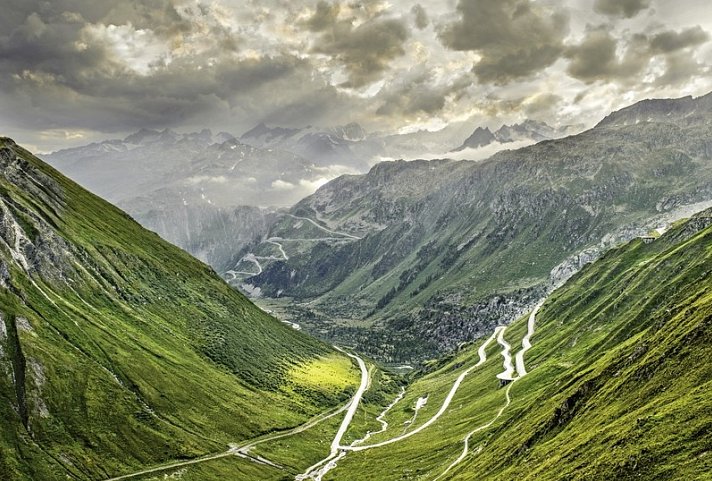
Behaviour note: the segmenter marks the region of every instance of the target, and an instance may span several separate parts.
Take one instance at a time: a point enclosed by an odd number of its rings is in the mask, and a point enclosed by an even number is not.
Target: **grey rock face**
[[[49,279],[63,278],[69,272],[73,272],[72,258],[68,244],[56,234],[46,219],[13,202],[9,197],[0,196],[0,245],[19,268],[28,273],[37,273]],[[29,165],[10,148],[0,149],[0,173],[25,192],[44,200],[45,204],[54,209],[54,214],[58,214],[66,208],[61,189],[55,182]],[[12,280],[7,264],[2,265],[2,280],[6,284]]]
[[[488,145],[493,142],[497,141],[497,139],[493,133],[487,128],[477,127],[471,136],[466,139],[462,146],[453,151],[460,151],[466,148],[477,148]]]

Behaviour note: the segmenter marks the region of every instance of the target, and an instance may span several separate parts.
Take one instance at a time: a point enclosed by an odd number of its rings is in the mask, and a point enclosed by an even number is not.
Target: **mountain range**
[[[526,120],[520,124],[504,125],[493,132],[487,127],[477,127],[469,137],[465,140],[461,146],[451,152],[458,152],[468,149],[477,149],[495,143],[505,144],[517,142],[524,142],[535,143],[544,140],[549,140],[563,137],[570,134],[577,133],[583,129],[579,126],[564,126],[559,128],[555,128],[550,126],[544,122],[540,122],[533,120]]]
[[[297,128],[269,127],[263,123],[259,124],[239,137],[240,141],[252,146],[264,149],[277,149],[290,152],[312,161],[317,165],[325,167],[336,165],[342,165],[356,172],[361,172],[368,169],[371,159],[377,150],[377,144],[367,141],[367,133],[359,124],[353,123],[327,129],[320,129],[310,126],[301,129]]]
[[[583,269],[530,311],[506,327],[499,326],[474,343],[462,345],[458,351],[428,364],[401,393],[390,393],[379,401],[364,401],[362,422],[353,424],[345,445],[355,448],[336,460],[323,479],[359,481],[394,481],[406,478],[462,481],[481,479],[497,481],[582,479],[609,480],[709,479],[712,443],[706,433],[710,429],[712,401],[707,394],[712,378],[708,357],[712,332],[712,302],[710,286],[712,267],[712,209],[675,224],[655,240],[636,239],[616,248]],[[320,437],[314,432],[280,447],[264,446],[258,452],[280,463],[289,451],[303,449]],[[295,473],[304,472],[317,454],[295,466]],[[376,418],[387,421],[385,431]],[[374,394],[383,388],[376,383]]]
[[[350,343],[382,360],[408,363],[455,349],[461,343],[480,337],[492,327],[530,308],[535,300],[612,246],[666,225],[708,204],[712,196],[712,172],[710,168],[712,121],[712,94],[695,99],[647,101],[612,114],[591,130],[566,138],[541,142],[518,150],[501,152],[482,162],[438,161],[383,162],[363,176],[343,176],[327,184],[277,218],[262,240],[244,249],[235,259],[239,273],[233,283],[262,298],[259,302],[280,310],[308,330],[325,338]],[[244,268],[257,257],[259,266]]]
[[[214,134],[209,130],[182,134],[169,130],[142,129],[126,137],[58,151],[44,156],[49,163],[77,182],[129,212],[141,224],[223,272],[229,269],[234,255],[264,234],[275,209],[291,206],[326,182],[342,174],[365,173],[375,161],[392,156],[411,157],[422,152],[445,153],[466,134],[463,121],[433,132],[423,131],[407,134],[369,134],[357,123],[328,128],[295,128],[271,127],[261,123],[237,138],[226,132]]]
[[[274,207],[292,204],[335,174],[289,152],[257,148],[241,143],[228,133],[212,134],[208,129],[195,133],[179,134],[169,130],[157,131],[144,129],[121,140],[112,140],[57,152],[44,156],[48,162],[95,193],[126,209],[140,223],[219,269],[227,268],[221,263],[243,245],[260,235],[265,218]]]

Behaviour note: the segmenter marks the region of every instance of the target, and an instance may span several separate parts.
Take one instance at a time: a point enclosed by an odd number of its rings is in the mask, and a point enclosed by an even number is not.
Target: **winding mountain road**
[[[309,218],[305,217],[297,216],[290,214],[282,214],[295,219],[302,220],[306,221],[312,224],[321,230],[330,234],[346,237],[356,240],[361,240],[361,237],[355,236],[347,233],[335,231],[327,228],[321,225],[315,221]]]
[[[368,431],[364,437],[355,441],[351,445],[353,446],[364,443],[373,436],[384,432],[388,429],[389,423],[385,419],[385,417],[390,410],[392,410],[403,398],[406,392],[404,387],[401,387],[401,391],[393,401],[376,417],[376,421],[377,421],[381,424],[381,428],[377,431],[372,432]]]
[[[503,325],[496,328],[495,332],[497,332],[497,341],[502,347],[503,367],[504,371],[495,376],[499,379],[505,381],[513,381],[515,370],[512,361],[510,344],[504,339],[504,334],[507,329]]]
[[[450,471],[464,460],[469,452],[469,442],[472,436],[478,432],[488,428],[502,415],[505,410],[511,403],[510,391],[515,382],[527,374],[524,362],[524,354],[532,347],[531,340],[535,330],[536,315],[546,300],[542,299],[534,308],[529,317],[527,327],[527,332],[522,340],[522,349],[515,356],[516,370],[519,376],[513,379],[506,390],[506,401],[492,420],[487,423],[476,428],[468,433],[463,440],[464,445],[463,450],[459,457],[452,462],[441,474],[436,477],[433,481],[437,481],[442,478]],[[503,380],[502,374],[509,374],[511,379],[511,358],[504,355],[506,350],[508,355],[509,346],[503,338],[504,328],[499,332],[498,341],[504,348],[502,354],[505,358],[504,365],[505,371],[497,377]],[[478,454],[482,449],[481,445],[477,450]]]
[[[434,479],[433,481],[437,481],[447,474],[452,469],[465,459],[469,452],[469,441],[472,436],[478,432],[488,428],[502,415],[504,411],[511,403],[510,391],[514,383],[518,379],[516,379],[510,383],[505,392],[506,398],[505,404],[500,409],[496,415],[487,423],[476,428],[468,433],[464,439],[464,447],[463,451],[457,459],[446,468],[444,472]],[[483,448],[479,447],[478,452]]]
[[[336,467],[338,462],[351,451],[361,451],[380,447],[399,442],[404,440],[426,429],[433,424],[446,412],[461,384],[469,373],[487,361],[486,349],[505,328],[499,325],[493,333],[478,349],[478,362],[459,375],[437,413],[422,425],[411,431],[385,441],[368,445],[362,445],[370,436],[370,432],[363,438],[354,442],[348,446],[340,445],[340,440],[343,436],[343,433],[337,435],[332,443],[330,455],[318,463],[308,468],[305,473],[297,476],[295,481],[302,481],[309,479],[316,481],[321,481],[324,475]],[[387,429],[387,422],[381,418],[402,398],[403,393],[379,416]],[[422,396],[417,402],[422,403]],[[365,384],[368,385],[368,379]]]
[[[233,277],[227,281],[236,281],[239,276],[257,276],[263,272],[263,267],[259,261],[288,261],[289,258],[281,242],[312,242],[333,241],[337,242],[361,240],[361,237],[356,236],[343,232],[336,231],[326,228],[310,218],[292,215],[293,214],[281,214],[281,215],[308,222],[327,233],[339,237],[299,238],[270,237],[263,242],[276,246],[279,250],[282,257],[270,256],[258,256],[251,252],[242,257],[237,263],[234,268],[224,273]],[[236,269],[243,262],[253,262],[257,268],[258,272],[252,272]]]
[[[225,452],[206,456],[187,461],[177,462],[143,470],[133,473],[107,479],[104,481],[121,481],[170,470],[193,465],[227,457],[235,455],[232,452],[229,451]]]
[[[350,452],[362,451],[385,446],[402,441],[423,431],[435,423],[448,409],[461,384],[469,373],[487,361],[486,349],[495,339],[502,349],[504,371],[496,375],[501,380],[510,381],[505,392],[506,399],[504,404],[490,421],[470,431],[463,440],[464,445],[462,453],[440,474],[433,481],[439,480],[464,460],[469,453],[470,440],[474,434],[492,426],[511,403],[510,392],[515,382],[527,374],[524,362],[524,354],[532,347],[531,340],[535,330],[536,315],[545,301],[540,301],[529,316],[527,333],[522,340],[522,348],[515,356],[516,372],[519,377],[514,376],[515,370],[512,360],[510,344],[503,338],[507,326],[498,326],[491,335],[478,349],[478,362],[460,374],[454,382],[448,394],[437,412],[426,422],[414,429],[401,435],[378,443],[364,444],[372,435],[385,432],[389,426],[384,416],[406,395],[404,388],[376,419],[383,427],[377,432],[367,432],[364,437],[344,446],[341,442],[353,419],[365,392],[370,387],[370,374],[363,359],[340,348],[335,346],[336,349],[357,361],[361,372],[361,380],[357,391],[349,402],[334,412],[321,415],[305,424],[286,432],[262,437],[241,446],[235,444],[226,452],[210,455],[192,460],[168,464],[109,479],[105,481],[121,481],[164,471],[232,456],[239,456],[260,464],[282,469],[280,465],[258,456],[250,456],[249,451],[257,445],[289,436],[302,432],[345,411],[346,413],[335,436],[331,442],[329,455],[296,477],[296,481],[312,480],[321,481],[324,475],[337,466],[338,462]]]
[[[350,402],[345,416],[331,444],[331,449],[329,454],[326,458],[311,466],[302,474],[294,478],[298,481],[305,480],[310,478],[316,481],[321,481],[323,475],[336,465],[334,461],[343,457],[344,453],[340,453],[341,447],[341,441],[351,423],[360,403],[364,393],[370,384],[370,377],[364,361],[360,357],[342,350],[342,349],[335,346],[336,349],[343,353],[356,360],[361,371],[361,381],[359,387]]]
[[[246,255],[240,259],[235,267],[242,262],[249,262],[254,263],[258,270],[257,272],[242,271],[232,270],[227,271],[226,273],[232,275],[234,280],[236,277],[236,275],[244,275],[255,276],[260,274],[264,271],[256,255],[250,253]]]
[[[292,436],[305,431],[347,410],[351,403],[350,401],[341,407],[333,412],[322,413],[306,423],[284,432],[265,435],[252,440],[247,444],[242,446],[237,444],[231,446],[227,451],[208,455],[190,460],[170,463],[161,465],[124,475],[107,479],[104,481],[123,481],[161,472],[207,462],[232,456],[237,456],[245,458],[257,463],[278,467],[278,465],[258,456],[256,457],[248,454],[251,449],[260,444]]]
[[[360,451],[384,446],[398,442],[408,438],[426,429],[433,424],[445,413],[461,384],[469,373],[486,362],[486,349],[490,343],[494,340],[497,333],[500,328],[497,328],[493,334],[482,344],[478,350],[479,361],[477,363],[466,370],[457,378],[439,410],[436,414],[423,424],[415,429],[397,437],[381,442],[368,445],[350,446],[341,446],[340,449],[348,451]]]
[[[282,256],[282,259],[276,258],[274,259],[277,260],[281,260],[285,261],[289,260],[289,258],[285,251],[281,243],[276,242],[277,238],[271,238],[266,240],[266,242],[271,244],[277,246]]]
[[[524,361],[524,354],[532,347],[531,338],[533,336],[535,328],[536,316],[544,301],[542,299],[535,307],[531,313],[528,320],[528,329],[526,334],[522,340],[522,348],[515,356],[516,369],[520,378],[526,375],[527,372]]]

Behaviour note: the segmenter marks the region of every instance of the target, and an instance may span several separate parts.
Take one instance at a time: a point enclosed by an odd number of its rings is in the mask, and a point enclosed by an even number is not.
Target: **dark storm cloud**
[[[114,76],[126,81],[131,74],[102,39],[91,35],[87,30],[100,21],[112,25],[130,24],[133,29],[150,28],[150,33],[172,35],[182,32],[188,32],[198,27],[205,30],[200,17],[210,16],[208,7],[186,9],[188,19],[181,17],[170,2],[154,0],[138,2],[74,1],[68,0],[52,2],[41,1],[37,2],[22,0],[11,16],[15,22],[11,23],[6,16],[0,17],[4,28],[0,29],[0,71],[5,79],[22,74],[29,74],[47,79],[54,79],[58,84],[71,89],[83,89],[102,80],[111,83]],[[207,29],[214,42],[216,51],[234,50],[236,39],[230,39],[226,31],[221,32],[219,27],[212,25]],[[173,39],[178,47],[182,38],[177,37]]]
[[[642,11],[650,7],[651,0],[596,0],[594,4],[594,11],[601,14],[613,17],[632,18]]]
[[[708,42],[711,36],[699,26],[679,31],[665,31],[652,36],[650,43],[651,50],[656,54],[661,54],[665,61],[666,68],[664,74],[655,79],[655,86],[679,86],[698,76],[710,74],[710,67],[696,60],[692,54],[694,48]]]
[[[709,39],[709,35],[699,27],[690,28],[682,31],[665,31],[655,34],[650,37],[644,34],[636,34],[624,41],[615,38],[607,26],[590,28],[581,43],[567,48],[566,56],[570,59],[567,71],[570,76],[588,83],[599,81],[615,81],[621,83],[632,84],[641,81],[640,75],[644,73],[653,58],[659,55],[663,56],[668,70],[656,80],[657,84],[679,83],[685,75],[692,76],[701,72],[701,66],[691,57],[689,52],[685,55],[675,55],[675,52],[702,44]]]
[[[0,18],[0,128],[29,135],[39,145],[47,138],[100,138],[103,133],[134,130],[140,127],[213,128],[238,131],[259,120],[282,126],[335,125],[354,120],[373,130],[393,131],[412,123],[447,122],[476,111],[493,116],[541,116],[551,112],[571,117],[619,102],[616,97],[622,90],[637,98],[652,92],[698,91],[710,85],[709,9],[706,0],[655,1],[613,0],[450,0],[438,2],[386,0],[5,0]],[[584,29],[584,24],[605,21],[610,25]],[[571,103],[580,91],[590,94]],[[567,18],[569,6],[578,16]],[[555,84],[562,90],[550,92]]]
[[[567,72],[573,77],[588,83],[600,80],[626,80],[633,81],[637,80],[637,76],[647,66],[651,56],[649,51],[646,37],[642,35],[634,35],[627,45],[623,54],[619,57],[617,53],[618,42],[606,27],[600,27],[594,29],[590,29],[581,43],[571,47],[567,50],[566,55],[570,60]]]
[[[537,118],[544,114],[549,114],[554,111],[563,101],[563,98],[558,95],[550,93],[545,93],[537,95],[533,98],[529,99],[522,104],[522,108],[528,118]]]
[[[443,28],[440,34],[441,40],[448,48],[459,51],[474,51],[482,57],[474,66],[473,71],[481,82],[503,84],[534,74],[553,64],[560,56],[564,49],[563,41],[568,31],[568,16],[561,10],[551,11],[528,0],[460,0],[457,5],[457,11],[460,16],[459,20]]]
[[[38,111],[28,108],[18,109],[18,122],[37,128],[52,128],[56,118],[62,118],[64,128],[94,128],[106,131],[117,131],[142,127],[179,125],[193,117],[214,110],[237,109],[248,115],[285,103],[293,103],[291,96],[299,92],[298,86],[310,84],[311,67],[302,60],[290,57],[263,57],[254,59],[223,61],[210,68],[197,69],[190,61],[173,62],[169,67],[158,69],[150,76],[140,76],[127,71],[117,71],[112,75],[91,78],[75,77],[72,81],[29,71],[20,72],[5,86],[18,99],[28,98],[44,107]],[[24,123],[20,117],[26,112]]]
[[[676,86],[683,85],[691,79],[701,75],[710,75],[709,67],[707,67],[693,59],[689,55],[684,52],[676,52],[668,55],[665,58],[666,69],[664,74],[655,79],[654,84],[661,87],[668,86]]]
[[[46,22],[36,13],[31,13],[13,28],[0,32],[0,71],[5,82],[11,76],[28,70],[47,77],[52,77],[64,82],[74,83],[78,77],[88,72],[100,70],[109,71],[114,69],[109,55],[103,45],[93,44],[81,47],[81,31],[85,24],[84,20],[77,15],[65,14],[57,16],[50,22]]]
[[[289,92],[302,93],[305,85],[312,85],[313,68],[308,61],[284,53],[240,58],[235,55],[238,38],[213,18],[211,8],[206,6],[176,7],[169,1],[109,2],[59,0],[55,2],[33,2],[25,0],[14,5],[18,8],[0,19],[4,29],[0,30],[0,92],[5,98],[2,104],[12,106],[17,124],[36,129],[77,128],[119,131],[144,126],[178,125],[194,116],[211,111],[236,109],[248,115],[283,104],[294,105],[299,102]],[[106,39],[91,32],[117,28],[94,22],[127,22],[126,30],[129,34],[140,26],[151,27],[141,35],[165,36],[171,48],[181,49],[188,35],[198,33],[205,49],[198,54],[180,54],[171,59],[158,58],[147,72],[138,72],[118,55]]]
[[[653,50],[660,52],[667,53],[693,46],[699,45],[709,40],[709,34],[699,26],[689,28],[679,32],[673,31],[667,31],[654,35],[651,40],[651,46]]]
[[[314,13],[305,23],[306,27],[313,32],[320,32],[332,27],[335,25],[340,9],[340,5],[337,3],[331,3],[324,1],[318,2]]]
[[[411,10],[411,12],[414,16],[415,25],[418,29],[423,30],[429,25],[430,21],[427,12],[424,7],[420,4],[416,4]]]
[[[403,20],[376,16],[356,25],[355,18],[338,19],[339,6],[335,4],[330,5],[325,2],[319,2],[313,16],[307,20],[306,27],[312,31],[321,32],[312,45],[312,52],[327,55],[336,60],[344,66],[349,76],[349,80],[343,84],[344,87],[355,88],[361,87],[380,79],[382,73],[387,70],[391,61],[405,54],[404,45],[410,35],[408,28]]]
[[[451,96],[455,97],[473,82],[465,76],[448,83],[440,85],[435,82],[431,73],[424,68],[415,68],[407,75],[392,83],[381,95],[382,101],[375,113],[380,116],[402,118],[416,116],[420,114],[438,114],[445,107],[447,99]]]
[[[130,0],[126,1],[102,0],[7,0],[8,5],[3,8],[3,14],[0,18],[0,26],[3,32],[8,32],[21,23],[31,14],[35,14],[46,21],[52,22],[60,16],[70,14],[79,18],[88,23],[99,23],[120,25],[130,23],[137,28],[149,28],[161,34],[173,34],[177,32],[190,30],[191,23],[178,13],[176,0]]]

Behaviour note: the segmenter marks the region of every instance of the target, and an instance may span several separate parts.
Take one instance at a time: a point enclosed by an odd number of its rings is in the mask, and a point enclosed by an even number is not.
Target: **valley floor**
[[[376,366],[367,367],[366,362],[357,355],[346,353],[358,364],[361,374],[361,381],[358,389],[350,401],[338,409],[327,412],[296,428],[284,432],[271,434],[232,446],[225,451],[195,459],[171,463],[108,479],[105,481],[116,481],[146,479],[159,479],[172,473],[181,479],[205,479],[206,465],[216,466],[218,472],[224,468],[234,473],[234,462],[227,462],[236,457],[261,469],[254,479],[287,479],[320,481],[333,478],[328,476],[346,457],[383,447],[400,443],[421,433],[426,432],[448,412],[463,383],[470,374],[490,360],[489,366],[497,366],[496,362],[487,357],[495,344],[501,348],[502,370],[494,376],[500,380],[500,385],[507,384],[504,402],[490,419],[464,436],[461,442],[462,452],[454,461],[447,465],[432,479],[440,479],[457,466],[469,453],[469,441],[473,434],[492,426],[511,403],[510,391],[515,382],[526,375],[524,354],[531,345],[529,341],[534,331],[535,310],[529,318],[529,329],[516,356],[516,372],[513,366],[509,343],[504,338],[506,327],[500,326],[477,348],[477,362],[459,369],[458,376],[452,381],[446,396],[439,402],[437,411],[430,414],[435,398],[428,407],[429,394],[422,395],[423,382],[404,388],[372,419],[366,419],[375,406],[363,404],[364,393],[380,389],[372,377]],[[330,449],[325,456],[299,473],[295,473],[318,453],[318,449],[304,449],[305,445],[314,443],[315,438],[319,439],[318,444],[324,445],[324,437],[341,420],[330,444]],[[397,406],[407,410],[412,406],[413,417],[402,421],[400,413],[390,414]],[[380,424],[380,430],[369,429],[374,421]],[[291,446],[289,457],[282,451],[285,446]],[[289,445],[283,444],[290,439],[296,439]],[[301,453],[306,453],[305,459],[299,459]],[[355,436],[359,438],[344,442],[344,438],[351,439]],[[357,412],[359,420],[353,424]],[[418,411],[424,411],[419,418]],[[424,422],[417,423],[418,418]]]

